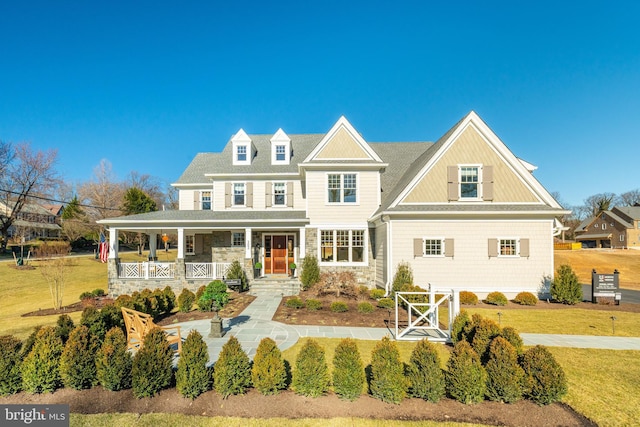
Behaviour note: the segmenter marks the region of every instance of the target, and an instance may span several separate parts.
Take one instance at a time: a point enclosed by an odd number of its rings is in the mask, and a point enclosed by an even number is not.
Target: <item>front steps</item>
[[[253,295],[257,293],[270,293],[278,295],[287,296],[298,295],[300,291],[301,285],[298,279],[289,277],[285,275],[269,275],[256,279],[250,280],[249,293]]]

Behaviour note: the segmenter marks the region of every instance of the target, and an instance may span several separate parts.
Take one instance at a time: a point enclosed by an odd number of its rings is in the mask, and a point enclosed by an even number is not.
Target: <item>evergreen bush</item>
[[[123,294],[123,295],[118,296],[114,302],[115,306],[119,309],[123,307],[131,309],[135,309],[135,305],[133,299],[130,295]]]
[[[288,298],[285,303],[285,306],[290,308],[299,309],[304,307],[305,303],[297,296],[293,296],[293,297]]]
[[[34,327],[34,329],[32,332],[22,344],[22,347],[20,351],[20,355],[22,360],[29,354],[35,343],[36,339],[38,333],[43,326],[39,325]]]
[[[95,358],[97,379],[104,389],[115,391],[131,388],[132,380],[132,358],[127,346],[127,340],[124,333],[120,328],[114,327],[107,332],[104,340]]]
[[[60,376],[65,387],[78,390],[90,388],[97,383],[96,366],[95,360],[96,352],[96,341],[91,338],[89,330],[86,326],[80,325],[72,331],[62,353],[60,361]]]
[[[560,303],[572,305],[582,301],[583,295],[582,287],[577,276],[569,265],[561,265],[558,269],[555,277],[552,281],[550,291],[552,299]]]
[[[153,328],[144,338],[142,347],[137,352],[134,357],[132,367],[132,387],[134,396],[138,398],[151,397],[155,395],[161,390],[170,386],[173,379],[173,369],[172,365],[173,357],[173,353],[163,331],[159,328]]]
[[[58,317],[56,324],[56,335],[61,338],[63,344],[65,344],[68,339],[71,332],[75,326],[73,321],[70,316],[66,314],[63,314]]]
[[[155,317],[160,316],[168,312],[168,304],[167,298],[163,291],[159,289],[152,290],[151,296],[155,302],[154,308],[155,307],[154,311],[151,316]]]
[[[110,330],[114,327],[118,327],[124,331],[124,321],[121,309],[117,307],[113,304],[107,304],[100,310],[100,314],[102,318],[105,325],[106,331]]]
[[[82,312],[80,321],[80,325],[85,326],[88,328],[91,335],[100,342],[102,342],[105,336],[108,329],[106,322],[101,313],[100,310],[93,306],[87,306]]]
[[[187,288],[183,288],[178,298],[178,311],[185,313],[190,312],[193,307],[193,305],[196,299],[196,294],[195,294]]]
[[[279,393],[279,391],[286,388],[287,374],[285,364],[280,351],[275,341],[271,338],[265,337],[260,342],[255,354],[251,371],[251,377],[254,388],[264,395],[273,395]]]
[[[335,313],[339,313],[346,312],[349,310],[348,304],[342,301],[335,301],[330,304],[330,311]]]
[[[320,271],[317,259],[315,255],[307,255],[304,259],[302,265],[302,271],[300,275],[300,281],[304,290],[308,290],[320,281]]]
[[[292,373],[292,388],[298,394],[310,397],[317,397],[326,393],[329,387],[330,379],[324,350],[314,339],[308,339],[303,346],[296,359],[295,368]]]
[[[419,341],[412,352],[407,370],[407,375],[411,396],[423,399],[432,402],[437,402],[445,395],[445,387],[444,374],[441,368],[441,362],[435,346],[426,339]]]
[[[504,294],[500,292],[496,291],[489,293],[486,298],[486,303],[499,306],[506,306],[508,302],[508,300]]]
[[[167,314],[171,313],[176,306],[176,296],[173,290],[170,286],[166,286],[163,290],[162,293],[164,295],[165,299],[166,312]]]
[[[372,396],[385,402],[399,404],[406,397],[408,385],[408,381],[404,374],[404,366],[400,359],[399,351],[395,342],[390,340],[387,336],[377,343],[372,351],[371,360],[371,378],[369,384],[369,389]]]
[[[308,311],[317,311],[321,309],[322,309],[322,303],[320,300],[316,299],[308,298],[305,302],[306,307]]]
[[[369,296],[371,299],[378,300],[384,297],[385,293],[385,291],[384,289],[374,288],[376,289],[371,289],[369,292]]]
[[[234,260],[229,267],[226,272],[225,278],[230,279],[239,279],[241,282],[241,286],[240,291],[248,289],[248,279],[246,273],[238,260]]]
[[[198,288],[195,294],[195,302],[197,305],[199,301],[202,296],[203,296],[206,289],[206,286],[204,285]],[[200,307],[197,308],[200,309]]]
[[[375,309],[373,305],[369,302],[367,301],[363,301],[358,304],[357,309],[359,313],[366,314],[372,313]]]
[[[244,394],[246,390],[251,384],[251,364],[248,357],[235,337],[231,336],[227,342],[223,346],[219,357],[214,366],[214,370],[213,374],[215,390],[225,398],[231,395]]]
[[[392,309],[395,307],[395,303],[393,299],[391,298],[380,298],[377,303],[378,307],[386,309]]]
[[[490,319],[482,318],[476,326],[474,327],[473,338],[471,342],[471,346],[478,355],[484,364],[488,359],[488,351],[491,341],[501,333],[501,328],[497,323]]]
[[[500,337],[496,337],[491,343],[489,350],[489,356],[485,368],[487,372],[487,378],[486,397],[490,400],[508,403],[512,403],[522,399],[524,380],[524,372],[518,363],[518,355],[516,349],[504,338]]]
[[[456,316],[452,324],[451,340],[454,345],[458,342],[462,340],[466,340],[465,330],[471,321],[468,314],[467,310],[461,310]]]
[[[364,385],[366,381],[366,377],[362,360],[355,340],[350,338],[345,338],[337,345],[334,353],[333,364],[333,371],[332,375],[334,392],[343,399],[350,400],[355,400],[362,394]]]
[[[475,293],[468,291],[461,291],[459,295],[460,303],[460,304],[465,305],[477,305],[479,301],[477,296]]]
[[[524,343],[521,337],[515,328],[511,327],[504,327],[500,333],[500,336],[506,339],[514,348],[519,356],[523,354],[524,350]]]
[[[522,365],[525,375],[525,396],[540,405],[545,405],[559,401],[567,392],[568,388],[565,374],[562,368],[557,362],[552,354],[543,346],[538,345],[527,350],[522,357]]]
[[[0,336],[0,395],[7,395],[14,394],[20,391],[22,383],[21,370],[22,360],[20,354],[22,343],[19,339],[11,335]]]
[[[192,330],[182,345],[182,349],[178,363],[176,374],[176,389],[182,396],[193,399],[210,389],[211,376],[210,371],[206,368],[209,361],[209,355],[207,345],[204,341],[202,336],[197,330]]]
[[[23,361],[21,370],[23,390],[29,393],[41,393],[52,392],[61,386],[61,381],[59,367],[60,358],[63,350],[62,340],[57,336],[53,327],[42,327],[37,332],[33,346],[29,353]]]
[[[369,295],[370,291],[369,287],[365,285],[359,285],[357,289],[358,299],[364,300],[369,299]]]
[[[208,284],[204,292],[198,301],[198,305],[201,311],[205,311],[208,312],[221,309],[229,302],[229,295],[227,291],[227,287],[225,283],[219,280],[214,280]]]
[[[408,262],[400,262],[397,267],[396,273],[395,273],[392,286],[392,292],[399,292],[404,285],[413,285],[413,275],[411,267]]]
[[[487,374],[481,363],[478,355],[467,341],[459,341],[454,347],[450,357],[447,363],[447,371],[445,374],[445,380],[446,390],[449,396],[460,402],[467,404],[477,403],[483,401],[486,389],[486,384]]]
[[[521,305],[534,306],[538,303],[538,298],[533,294],[529,292],[519,292],[514,299],[514,303],[515,302]]]

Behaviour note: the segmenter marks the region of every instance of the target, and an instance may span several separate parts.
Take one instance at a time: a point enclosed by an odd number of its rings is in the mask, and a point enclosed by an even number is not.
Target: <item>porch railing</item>
[[[219,263],[185,263],[186,269],[186,279],[196,279],[200,278],[213,279],[222,279],[222,277],[226,275],[226,271],[227,271],[231,263]]]
[[[118,278],[155,279],[173,279],[175,276],[175,263],[145,262],[137,262],[133,263],[120,263],[118,269]]]

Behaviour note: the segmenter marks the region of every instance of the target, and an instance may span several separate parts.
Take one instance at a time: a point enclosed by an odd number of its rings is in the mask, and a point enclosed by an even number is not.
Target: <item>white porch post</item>
[[[252,257],[251,251],[252,249],[252,229],[250,228],[245,228],[245,258],[248,259]]]
[[[109,242],[110,248],[108,256],[109,259],[117,259],[118,257],[118,229],[116,228],[109,228]]]
[[[302,227],[301,227],[299,231],[300,236],[299,241],[299,259],[301,260],[305,258],[306,252],[306,228]]]
[[[149,256],[150,260],[155,260],[157,256],[156,252],[157,246],[157,233],[150,233],[148,234],[149,238],[149,249],[150,251]]]
[[[180,259],[184,259],[185,247],[185,243],[184,230],[183,228],[179,228],[177,229],[178,235],[178,247],[177,258]]]

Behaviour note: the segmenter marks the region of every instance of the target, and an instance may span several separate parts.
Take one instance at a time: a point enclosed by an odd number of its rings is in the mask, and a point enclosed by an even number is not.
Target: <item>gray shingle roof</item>
[[[626,206],[622,207],[615,207],[615,208],[634,220],[640,220],[640,206]]]

